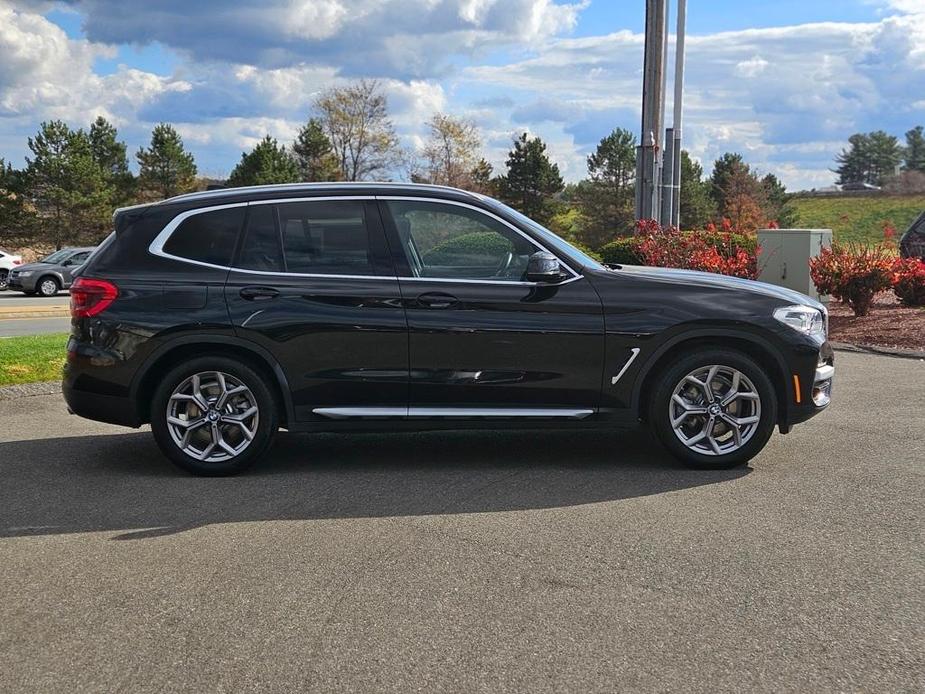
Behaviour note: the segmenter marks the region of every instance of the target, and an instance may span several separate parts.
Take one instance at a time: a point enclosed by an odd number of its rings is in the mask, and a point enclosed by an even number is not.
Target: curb
[[[26,397],[45,395],[56,394],[61,392],[61,381],[48,381],[46,382],[41,382],[4,386],[0,386],[0,401],[11,400]]]
[[[832,341],[830,343],[834,350],[857,353],[870,354],[920,360],[925,360],[925,351],[910,350],[895,348],[880,347],[872,345],[861,345]]]
[[[39,306],[29,307],[17,306],[15,307],[0,307],[0,320],[5,319],[53,317],[70,317],[70,310],[68,306]]]

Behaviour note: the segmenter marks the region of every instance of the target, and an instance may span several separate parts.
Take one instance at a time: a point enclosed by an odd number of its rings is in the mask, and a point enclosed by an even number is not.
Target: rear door
[[[408,360],[407,326],[399,288],[374,200],[354,197],[250,202],[246,225],[224,292],[236,335],[263,346],[278,360],[289,382],[297,420],[305,422],[363,414],[405,415],[407,406]]]

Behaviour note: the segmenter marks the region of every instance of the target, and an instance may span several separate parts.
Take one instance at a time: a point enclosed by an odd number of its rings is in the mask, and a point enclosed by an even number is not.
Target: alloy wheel
[[[686,447],[702,455],[719,456],[729,454],[742,448],[756,432],[761,418],[761,401],[758,391],[750,379],[742,372],[732,367],[721,365],[708,365],[699,367],[685,376],[674,389],[669,405],[669,422],[676,436]]]
[[[173,391],[167,403],[167,426],[174,443],[185,453],[196,460],[209,463],[225,462],[241,454],[252,443],[259,423],[259,410],[255,396],[241,380],[229,374],[219,371],[209,371],[194,374],[182,381]]]
[[[55,295],[58,291],[58,285],[54,280],[50,279],[46,279],[41,282],[39,287],[40,293],[44,296],[51,296]]]

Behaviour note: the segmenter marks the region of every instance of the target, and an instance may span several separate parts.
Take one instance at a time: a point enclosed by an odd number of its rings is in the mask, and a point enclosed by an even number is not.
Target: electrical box
[[[791,289],[825,302],[829,297],[820,297],[810,277],[809,266],[810,259],[819,255],[822,248],[831,247],[832,241],[832,231],[828,229],[764,229],[757,232],[759,248],[758,259],[758,280]]]

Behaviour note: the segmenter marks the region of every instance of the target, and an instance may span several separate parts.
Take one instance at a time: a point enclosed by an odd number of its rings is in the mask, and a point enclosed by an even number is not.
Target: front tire
[[[772,433],[777,420],[777,400],[772,382],[762,367],[746,354],[734,350],[720,349],[707,349],[685,354],[670,364],[656,381],[649,404],[648,421],[658,439],[673,456],[693,467],[708,469],[732,468],[746,463],[762,450]]]
[[[42,277],[37,284],[37,290],[40,295],[44,297],[55,297],[60,290],[60,285],[54,277]]]
[[[10,271],[6,269],[0,269],[0,291],[6,291],[8,288],[9,273]]]
[[[264,380],[250,365],[232,358],[220,356],[204,356],[189,361],[172,369],[161,380],[152,400],[151,422],[152,432],[162,452],[179,467],[199,476],[220,476],[238,474],[256,462],[269,447],[278,429],[278,415],[275,401]]]

